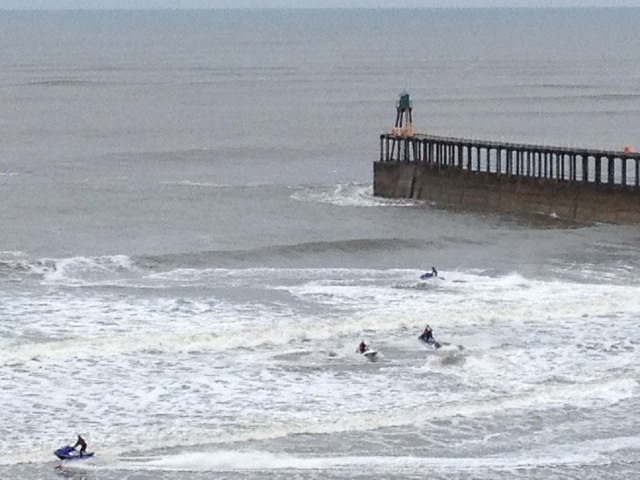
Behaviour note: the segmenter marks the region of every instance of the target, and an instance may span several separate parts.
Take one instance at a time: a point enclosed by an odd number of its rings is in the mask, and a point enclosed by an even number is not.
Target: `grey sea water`
[[[451,211],[432,204],[372,197],[372,162],[378,158],[378,135],[393,125],[398,93],[410,91],[417,131],[478,138],[607,148],[640,147],[640,38],[635,32],[640,9],[497,10],[394,10],[2,12],[0,20],[0,380],[0,477],[16,479],[365,478],[634,478],[640,470],[638,334],[639,230],[634,226],[568,224],[553,218],[518,217]],[[97,457],[61,467],[52,450],[74,440],[82,432]],[[435,352],[424,347],[416,337],[428,322],[444,347]],[[372,363],[353,352],[363,338],[380,353]],[[440,278],[422,283],[419,275],[436,265]]]

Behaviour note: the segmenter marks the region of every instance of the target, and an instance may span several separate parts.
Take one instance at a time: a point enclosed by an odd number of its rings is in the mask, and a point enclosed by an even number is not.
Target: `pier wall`
[[[509,176],[464,169],[454,166],[423,162],[382,161],[374,163],[374,196],[394,198],[407,198],[432,201],[443,206],[474,210],[507,213],[525,213],[549,215],[580,222],[598,222],[628,224],[640,224],[640,189],[618,184],[605,185],[526,176]]]

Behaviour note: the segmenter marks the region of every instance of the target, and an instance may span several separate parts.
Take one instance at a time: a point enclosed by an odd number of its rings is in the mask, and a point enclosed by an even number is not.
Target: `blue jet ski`
[[[54,451],[54,455],[58,457],[61,460],[77,460],[86,459],[90,458],[94,456],[94,452],[87,452],[81,453],[77,451],[72,447],[67,445],[58,449]]]
[[[437,349],[443,346],[432,337],[428,339],[424,333],[419,336],[418,335],[418,339],[427,345],[435,349]]]
[[[438,273],[434,266],[433,268],[432,266],[432,270],[431,272],[427,272],[421,275],[420,278],[420,279],[424,280],[437,277],[438,275]]]

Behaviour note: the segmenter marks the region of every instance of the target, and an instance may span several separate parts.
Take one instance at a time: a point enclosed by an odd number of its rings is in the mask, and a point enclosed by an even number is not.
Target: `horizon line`
[[[525,5],[523,6],[428,6],[413,7],[409,6],[374,7],[340,6],[296,7],[279,7],[275,6],[253,7],[147,7],[122,8],[100,7],[47,8],[11,7],[6,8],[0,7],[0,11],[29,12],[100,11],[219,11],[223,10],[234,11],[292,10],[297,11],[310,10],[314,11],[319,10],[597,10],[608,9],[612,10],[631,9],[640,9],[640,5],[627,5],[557,6],[533,5]]]

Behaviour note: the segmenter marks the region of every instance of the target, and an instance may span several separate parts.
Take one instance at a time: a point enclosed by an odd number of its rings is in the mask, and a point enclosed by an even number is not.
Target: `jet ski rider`
[[[79,451],[81,458],[85,452],[87,448],[87,444],[85,440],[82,438],[80,434],[77,435],[77,440],[73,447],[71,447],[75,450],[79,445],[80,447],[80,451]]]
[[[364,340],[362,340],[358,347],[357,352],[361,353],[361,354],[367,351],[368,350],[368,346],[365,344]]]
[[[431,342],[435,341],[433,336],[433,332],[430,326],[428,325],[427,324],[421,336],[425,342]]]
[[[423,279],[428,279],[433,278],[438,276],[438,272],[435,267],[432,266],[432,268],[431,272],[427,272],[421,275],[420,278]]]

